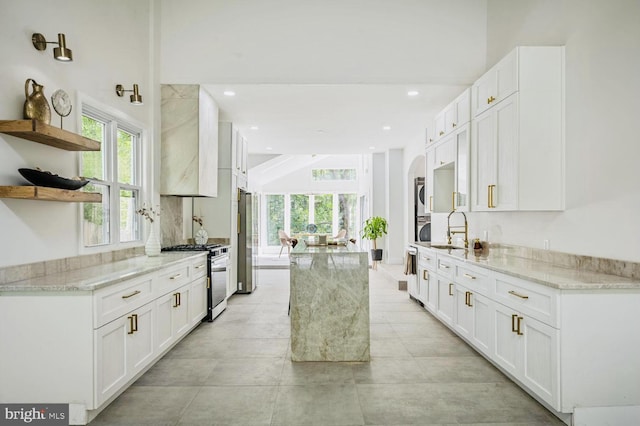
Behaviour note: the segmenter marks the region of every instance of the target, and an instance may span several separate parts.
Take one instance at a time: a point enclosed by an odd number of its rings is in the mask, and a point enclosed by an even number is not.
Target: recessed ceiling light
[[[231,96],[229,97],[235,96],[236,93],[235,92],[230,90],[227,90],[222,93],[226,96]]]
[[[267,149],[265,150],[271,151],[273,148],[269,146],[265,148]]]
[[[410,90],[412,91],[408,91],[407,94],[409,96],[416,96],[420,93],[419,92],[415,90]]]
[[[376,149],[375,146],[370,146],[369,149],[371,150],[375,150]]]
[[[260,127],[253,125],[255,126],[251,126],[250,129],[253,130],[258,130],[259,128]]]
[[[388,126],[383,126],[382,129],[386,131],[390,130],[391,128],[391,127],[387,125]]]

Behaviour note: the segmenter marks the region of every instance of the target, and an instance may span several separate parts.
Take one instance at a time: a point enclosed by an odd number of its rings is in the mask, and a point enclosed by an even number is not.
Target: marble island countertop
[[[435,248],[429,243],[416,242],[411,245],[428,248],[441,255],[445,255],[460,261],[519,278],[526,279],[553,288],[564,290],[632,289],[640,291],[640,280],[591,270],[579,267],[558,266],[550,262],[515,255],[513,247],[494,247],[484,248],[477,257],[473,249],[461,249]],[[433,245],[443,246],[446,244],[439,244],[433,243]]]
[[[338,244],[316,245],[308,244],[303,240],[291,251],[291,255],[304,254],[357,254],[367,252],[356,245],[352,243],[342,244]]]
[[[155,271],[179,262],[198,256],[206,256],[206,252],[164,252],[160,255],[155,257],[137,256],[126,259],[78,269],[12,282],[0,284],[0,293],[25,292],[89,292]]]

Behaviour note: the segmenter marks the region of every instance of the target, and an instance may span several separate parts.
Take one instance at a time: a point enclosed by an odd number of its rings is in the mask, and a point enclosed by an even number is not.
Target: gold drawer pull
[[[440,131],[439,133],[439,137],[440,136],[444,135],[445,132],[444,131]]]
[[[195,266],[195,269],[201,269],[205,267],[206,265],[204,264],[199,265]]]
[[[450,296],[454,296],[454,294],[452,292],[453,283],[449,283],[449,294]]]
[[[175,308],[180,306],[181,303],[180,298],[180,293],[175,293],[173,294],[174,298],[174,303],[173,307]]]
[[[447,269],[451,268],[447,265],[441,264],[440,263],[439,268],[443,269]]]
[[[458,125],[456,123],[452,123],[452,127],[454,128]]]
[[[517,319],[517,334],[519,335],[523,335],[523,333],[521,331],[521,322],[523,319],[523,317],[518,316]]]
[[[465,305],[472,307],[471,299],[472,293],[467,291],[466,293],[465,291]]]
[[[130,331],[128,331],[128,334],[134,334],[137,330],[138,332],[138,315],[136,314],[132,314],[132,315],[128,317],[129,321],[129,325]]]
[[[126,299],[134,296],[141,293],[140,289],[135,291],[127,295],[123,295],[122,298],[122,299]]]
[[[428,272],[427,270],[423,270],[423,278],[424,280],[428,280],[429,279]]]
[[[464,273],[463,276],[469,279],[475,280],[476,278],[476,277],[471,275],[467,273]]]
[[[182,276],[182,275],[183,274],[179,273],[175,275],[170,277],[169,279],[172,280],[176,279]]]
[[[517,314],[513,314],[512,317],[512,332],[517,332],[516,323],[516,319],[518,316]]]
[[[524,299],[528,299],[529,297],[525,295],[520,294],[512,290],[511,289],[508,293],[517,297]]]

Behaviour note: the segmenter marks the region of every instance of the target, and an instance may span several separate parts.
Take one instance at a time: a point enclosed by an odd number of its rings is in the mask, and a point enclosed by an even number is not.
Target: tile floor
[[[226,311],[213,322],[200,325],[95,419],[90,425],[292,425],[437,425],[441,424],[526,425],[562,425],[559,420],[504,376],[416,303],[409,300],[406,292],[397,290],[397,284],[380,271],[370,272],[371,334],[371,363],[291,363],[289,354],[288,269],[266,269],[259,272],[259,289],[251,295],[233,295]]]

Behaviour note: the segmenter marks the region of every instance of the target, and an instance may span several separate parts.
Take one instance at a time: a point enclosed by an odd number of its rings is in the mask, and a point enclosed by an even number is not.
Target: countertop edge
[[[78,269],[8,283],[0,284],[0,297],[9,295],[41,293],[54,293],[77,294],[91,293],[103,288],[145,275],[200,256],[206,256],[206,252],[172,252],[171,254],[163,253],[159,256],[150,257],[146,256],[138,256],[126,259]]]

